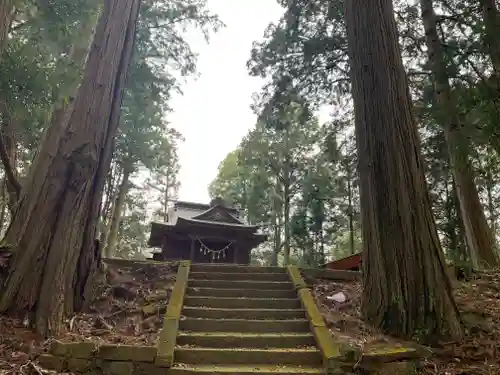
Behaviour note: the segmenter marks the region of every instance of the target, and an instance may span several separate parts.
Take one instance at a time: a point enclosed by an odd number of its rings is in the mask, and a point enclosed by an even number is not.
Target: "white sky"
[[[181,185],[179,199],[203,203],[209,203],[208,185],[215,178],[218,166],[228,153],[235,149],[245,134],[255,125],[256,117],[250,109],[252,93],[259,91],[264,83],[261,79],[250,77],[247,72],[246,63],[250,56],[251,45],[254,40],[261,40],[265,29],[269,23],[277,21],[283,12],[275,0],[208,0],[208,7],[220,17],[226,26],[213,36],[208,45],[194,32],[187,37],[194,51],[199,53],[198,68],[200,76],[197,80],[190,80],[183,87],[184,96],[175,96],[171,104],[174,112],[169,116],[171,126],[181,132],[185,139],[179,148],[181,168],[179,177]]]

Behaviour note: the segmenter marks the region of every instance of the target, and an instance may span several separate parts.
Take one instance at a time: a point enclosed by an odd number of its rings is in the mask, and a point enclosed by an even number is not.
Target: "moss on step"
[[[238,332],[270,333],[283,332],[310,332],[308,322],[306,319],[283,320],[253,320],[231,319],[194,319],[188,318],[181,321],[179,324],[180,329],[187,331],[192,331],[196,332],[207,331]]]
[[[52,341],[50,348],[50,353],[55,356],[65,357],[82,358],[82,359],[91,358],[96,351],[97,347],[95,343],[89,342],[63,343],[59,341]]]
[[[303,307],[304,307],[307,316],[312,326],[317,327],[325,327],[326,325],[324,321],[323,317],[315,301],[310,289],[306,288],[301,288],[303,289],[298,290],[298,295]]]
[[[246,280],[205,280],[193,279],[189,281],[190,287],[204,288],[205,287],[227,289],[225,288],[238,289],[262,289],[285,290],[289,290],[292,286],[290,281],[268,281]]]
[[[43,354],[38,357],[38,361],[42,367],[48,369],[60,372],[64,371],[66,368],[66,359],[63,357],[47,354]]]
[[[131,362],[107,362],[109,363],[105,363],[102,369],[105,374],[110,375],[133,375],[134,373],[134,364]]]
[[[358,362],[357,366],[366,370],[371,374],[381,375],[386,373],[390,373],[396,375],[412,375],[417,373],[416,369],[422,358],[432,355],[432,352],[426,348],[421,347],[403,346],[398,346],[383,344],[366,348]]]
[[[176,349],[176,360],[182,363],[211,364],[217,365],[224,364],[238,365],[255,364],[272,365],[321,366],[322,360],[320,352],[315,348],[306,348],[302,349],[292,348],[271,349],[243,348],[225,348],[181,347]]]
[[[69,358],[67,361],[67,369],[72,372],[79,373],[83,373],[92,368],[93,362],[92,360],[87,359],[73,358]]]
[[[223,288],[189,287],[187,291],[187,296],[194,296],[229,297],[235,297],[258,298],[296,298],[296,291],[290,287],[288,290],[266,289],[251,289],[247,288],[241,289],[229,288],[225,289]]]
[[[226,272],[215,272],[199,271],[197,272],[192,272],[190,276],[193,280],[218,280],[245,281],[252,280],[265,282],[268,281],[289,281],[287,274],[283,272],[277,273],[266,273],[262,272],[252,273],[244,272],[246,273]]]
[[[180,319],[189,277],[190,269],[190,261],[181,261],[178,270],[175,282],[165,315],[164,324],[159,336],[156,359],[155,362],[158,366],[169,367],[172,365],[174,358],[174,351],[179,324],[179,319]]]
[[[299,290],[303,288],[307,288],[307,285],[301,276],[299,269],[296,267],[292,267],[288,266],[287,269],[290,278],[293,284],[295,289]]]
[[[262,266],[249,266],[245,265],[225,264],[201,264],[193,263],[191,266],[191,272],[199,272],[232,273],[230,272],[239,273],[286,273],[286,269],[284,267]]]
[[[394,362],[379,364],[369,369],[368,371],[370,375],[388,375],[386,374],[395,375],[418,375],[418,369],[417,362],[413,361],[405,361],[403,362]]]
[[[288,334],[282,333],[250,333],[228,332],[212,332],[208,333],[202,332],[195,332],[191,333],[182,333],[177,338],[177,345],[193,345],[216,348],[225,348],[229,347],[236,348],[294,348],[315,346],[314,336],[309,333],[292,333]]]
[[[174,365],[170,370],[169,375],[190,375],[199,374],[222,375],[234,374],[243,375],[255,374],[266,375],[272,375],[276,374],[287,375],[324,375],[324,370],[319,367],[296,366],[274,365],[203,365],[198,365],[192,366],[183,364],[178,366]]]
[[[309,321],[310,327],[322,356],[325,369],[328,374],[340,374],[344,372],[342,368],[344,362],[356,357],[357,351],[346,343],[340,342],[332,337],[318,308],[310,290],[304,281],[297,267],[292,265],[286,266],[292,283],[296,286],[298,295],[302,305],[306,312],[307,317]]]
[[[122,361],[153,362],[156,356],[157,351],[155,347],[138,346],[126,345],[103,345],[99,347],[98,357],[102,359],[116,361]]]
[[[183,313],[186,317],[197,318],[240,319],[256,320],[263,319],[303,319],[306,317],[304,309],[251,309],[247,308],[239,309],[234,309],[222,308],[212,309],[204,307],[188,307],[184,306]]]
[[[271,309],[292,309],[301,307],[300,301],[296,298],[249,298],[227,297],[212,297],[186,296],[186,304],[196,307],[219,308],[248,308]]]

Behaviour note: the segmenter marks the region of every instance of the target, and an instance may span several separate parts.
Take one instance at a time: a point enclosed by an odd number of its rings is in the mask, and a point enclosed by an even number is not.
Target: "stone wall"
[[[44,368],[61,372],[70,371],[76,373],[83,373],[89,375],[96,375],[100,374],[113,375],[154,375],[165,374],[168,369],[155,365],[155,361],[157,353],[157,348],[153,346],[103,345],[98,346],[94,343],[90,342],[64,343],[54,341],[51,346],[48,354],[41,355],[39,358],[40,365]]]

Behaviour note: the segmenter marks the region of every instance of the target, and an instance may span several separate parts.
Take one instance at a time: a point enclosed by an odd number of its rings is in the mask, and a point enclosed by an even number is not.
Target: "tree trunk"
[[[116,173],[115,172],[118,168],[111,165],[110,170],[108,173],[106,178],[104,191],[101,204],[100,217],[99,222],[100,226],[100,230],[99,239],[102,244],[106,244],[109,233],[109,229],[110,215],[112,211],[113,198],[115,189],[116,177]]]
[[[349,246],[351,255],[355,254],[354,228],[354,217],[353,200],[352,183],[351,178],[352,180],[351,168],[350,170],[349,159],[346,164],[347,180],[348,205],[349,232]]]
[[[1,180],[0,193],[1,204],[0,215],[0,233],[3,233],[4,225],[5,225],[6,211],[8,205],[7,201],[6,186],[6,180],[5,178]]]
[[[496,219],[495,206],[493,198],[493,190],[495,186],[495,181],[493,181],[491,170],[491,166],[487,164],[486,169],[486,180],[485,182],[487,194],[488,207],[490,224],[492,235],[494,238],[496,235]]]
[[[495,241],[488,225],[475,183],[473,169],[469,159],[469,147],[468,140],[464,137],[456,108],[456,104],[452,94],[448,79],[441,42],[438,36],[436,18],[432,0],[421,0],[420,2],[425,32],[429,60],[434,78],[435,93],[442,115],[442,119],[445,124],[445,134],[449,156],[456,185],[460,208],[464,225],[467,242],[474,266],[487,267],[496,267],[500,265],[495,252]]]
[[[8,36],[14,13],[14,0],[2,0],[0,3],[0,54],[2,53],[4,48],[7,41]]]
[[[454,184],[450,182],[449,173],[446,173],[445,184],[445,221],[444,230],[448,239],[448,255],[453,259],[455,263],[460,259],[460,255],[458,251],[458,241],[456,219],[454,210],[455,206],[454,191]]]
[[[454,300],[435,223],[432,216],[430,200],[425,179],[418,132],[412,113],[410,95],[399,47],[392,0],[352,0],[347,2],[345,10],[354,104],[359,167],[363,238],[363,278],[362,313],[368,322],[388,333],[407,338],[418,332],[424,332],[429,336],[448,333],[455,338],[461,337],[463,333],[459,313]]]
[[[480,0],[483,14],[483,19],[485,27],[485,43],[488,49],[493,68],[496,88],[497,92],[500,91],[500,43],[498,40],[498,35],[500,31],[500,17],[495,0]]]
[[[284,197],[283,207],[284,219],[284,245],[283,243],[284,251],[284,266],[290,264],[290,206],[290,202],[291,198],[290,193],[290,185],[289,181],[286,181],[283,191]]]
[[[129,187],[129,179],[131,171],[131,167],[125,165],[122,180],[120,184],[114,205],[113,210],[110,227],[107,239],[107,243],[105,251],[105,256],[109,258],[113,257],[115,254],[119,230],[119,226],[121,221],[122,213],[125,200]]]
[[[273,251],[271,259],[271,266],[278,266],[278,256],[282,248],[281,235],[281,224],[277,212],[273,212],[273,221],[274,243]]]
[[[68,121],[50,163],[40,160],[36,168],[45,170],[33,172],[37,177],[33,181],[39,194],[22,194],[11,227],[19,231],[12,238],[16,238],[14,258],[0,297],[0,311],[29,309],[34,312],[36,329],[41,335],[60,333],[65,307],[67,313],[82,306],[100,255],[100,248],[96,244],[96,226],[105,178],[110,165],[125,80],[132,50],[139,4],[139,0],[106,0],[86,66],[83,81],[76,96],[73,107],[65,117]]]
[[[11,199],[16,198],[16,202],[11,203],[12,208],[22,198],[26,196],[36,196],[39,192],[41,185],[36,182],[44,180],[46,171],[52,162],[55,156],[54,150],[58,148],[59,143],[69,123],[69,117],[73,108],[73,101],[81,81],[75,80],[72,87],[68,89],[74,93],[68,98],[61,98],[53,107],[51,115],[50,123],[44,131],[41,141],[41,147],[37,152],[27,175],[23,180],[20,191],[17,195],[10,192],[13,188],[9,189],[9,196]],[[85,44],[72,45],[68,56],[68,60],[79,66],[84,66],[90,47],[89,43]],[[18,220],[10,225],[3,242],[10,244],[16,243],[18,234],[22,229],[17,226],[23,224],[24,220]],[[91,37],[94,30],[94,18],[89,18],[81,27],[82,38],[88,41]],[[17,204],[16,208],[18,216],[26,218],[29,214],[31,207],[27,205]],[[2,159],[6,166],[6,161]],[[14,186],[12,182],[9,184]]]
[[[452,178],[452,183],[453,191],[452,189],[454,205],[456,212],[456,217],[458,244],[458,251],[462,260],[465,262],[471,262],[471,258],[469,250],[467,247],[466,235],[465,232],[464,223],[462,217],[462,213],[459,206],[459,202],[455,180]]]
[[[9,110],[5,104],[2,107],[2,120],[0,136],[0,158],[4,167],[5,177],[5,185],[8,197],[8,207],[11,214],[13,214],[15,206],[20,195],[21,187],[17,177],[17,173],[16,162],[17,158],[15,134],[17,126],[16,122],[9,112]]]

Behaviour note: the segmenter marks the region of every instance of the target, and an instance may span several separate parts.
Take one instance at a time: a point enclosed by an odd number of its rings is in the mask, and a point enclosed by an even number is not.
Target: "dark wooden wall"
[[[162,250],[164,260],[190,260],[191,252],[191,239],[187,239],[169,238],[165,238]],[[251,247],[240,244],[236,244],[227,249],[225,258],[222,256],[213,260],[213,263],[231,263],[244,264],[246,265],[250,263],[250,255]],[[212,255],[208,253],[204,254],[200,249],[200,243],[195,241],[194,259],[191,260],[196,263],[212,263]],[[219,243],[211,241],[203,241],[207,246],[213,249],[218,249],[225,246],[225,242]]]

